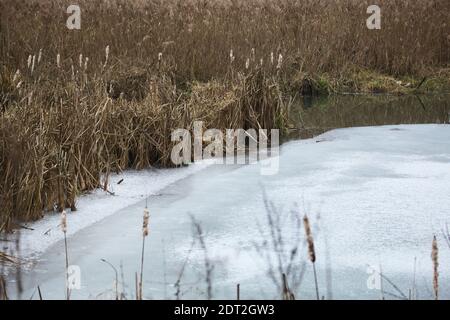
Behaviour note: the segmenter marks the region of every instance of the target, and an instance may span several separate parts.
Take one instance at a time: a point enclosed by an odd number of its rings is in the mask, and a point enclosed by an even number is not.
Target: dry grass
[[[130,168],[145,168],[151,166],[170,166],[170,131],[175,128],[189,128],[194,120],[203,120],[208,128],[284,128],[286,124],[286,101],[282,92],[298,93],[309,80],[318,88],[329,87],[336,78],[341,84],[352,70],[368,70],[391,77],[413,77],[420,79],[448,66],[449,60],[448,14],[450,5],[447,0],[421,1],[403,0],[377,1],[383,8],[382,30],[370,31],[365,27],[367,2],[346,0],[332,2],[323,0],[281,1],[199,1],[154,0],[144,1],[78,1],[82,11],[82,29],[70,31],[65,26],[67,2],[52,0],[45,1],[29,0],[25,1],[3,0],[0,4],[0,100],[1,104],[0,125],[0,230],[9,229],[15,220],[39,219],[46,210],[70,208],[75,211],[77,194],[105,185],[109,173]]]

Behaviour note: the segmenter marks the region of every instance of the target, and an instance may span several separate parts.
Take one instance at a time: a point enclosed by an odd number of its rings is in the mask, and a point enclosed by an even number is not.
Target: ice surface
[[[187,264],[182,280],[182,298],[205,298],[204,252],[197,243],[192,247],[193,232],[191,216],[202,223],[208,257],[214,263],[213,280],[213,298],[235,298],[235,284],[241,283],[241,297],[253,299],[278,298],[279,294],[267,274],[268,265],[255,250],[255,244],[269,237],[262,189],[281,212],[296,212],[309,215],[314,226],[320,293],[338,298],[378,299],[380,291],[368,289],[368,266],[381,266],[384,274],[401,288],[407,296],[413,285],[414,260],[417,259],[415,280],[419,298],[431,298],[432,284],[431,242],[434,234],[438,236],[442,298],[450,298],[450,249],[442,238],[441,230],[450,219],[450,125],[400,125],[333,130],[314,139],[290,142],[282,146],[279,174],[271,176],[260,176],[259,164],[244,166],[210,166],[190,175],[192,168],[182,169],[187,176],[182,180],[177,172],[176,177],[168,173],[126,172],[123,186],[114,185],[117,196],[113,197],[97,193],[79,199],[79,212],[69,214],[69,262],[81,268],[82,288],[72,292],[73,299],[104,297],[113,286],[114,271],[99,259],[106,259],[118,268],[122,264],[128,298],[133,296],[135,272],[139,270],[140,260],[142,215],[145,202],[143,197],[166,185],[159,193],[148,198],[150,213],[150,233],[146,243],[144,282],[145,298],[175,298],[175,283],[186,260]],[[58,217],[49,217],[31,226],[37,230],[24,232],[24,243],[28,245],[27,255],[34,250],[43,253],[32,270],[24,274],[24,298],[28,298],[39,284],[46,299],[64,297],[64,248],[61,241],[48,245],[61,238],[60,230],[54,229],[49,236],[42,236],[42,231],[59,223]],[[314,298],[311,263],[307,262],[303,281],[296,293],[299,298]],[[303,233],[289,219],[281,226],[288,240],[294,241],[296,232]],[[385,291],[399,295],[387,282],[383,284]],[[303,249],[302,261],[307,257]]]

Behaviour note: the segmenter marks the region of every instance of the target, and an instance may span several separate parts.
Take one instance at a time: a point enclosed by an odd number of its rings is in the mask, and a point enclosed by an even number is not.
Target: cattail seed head
[[[143,235],[144,237],[148,236],[148,232],[149,232],[148,228],[149,220],[149,211],[146,207],[144,210],[143,223]]]
[[[308,253],[310,261],[314,263],[316,259],[314,244],[314,242],[308,217],[305,215],[303,219],[304,226],[308,248]]]
[[[437,243],[436,236],[433,237],[432,246],[432,250],[431,257],[433,265],[433,287],[435,298],[437,301],[439,297],[439,284],[438,280],[439,276],[438,268],[439,264],[438,259],[438,247]]]
[[[60,69],[61,64],[60,63],[60,55],[58,52],[56,59],[58,69],[59,67]]]
[[[65,233],[67,232],[67,217],[66,212],[64,209],[61,214],[61,228],[64,234]]]

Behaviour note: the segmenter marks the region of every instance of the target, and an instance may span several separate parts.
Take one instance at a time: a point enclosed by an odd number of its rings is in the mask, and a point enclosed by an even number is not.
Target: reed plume
[[[279,70],[280,69],[281,69],[283,62],[283,58],[282,54],[279,54],[276,68]]]
[[[229,56],[230,58],[230,63],[232,64],[234,62],[235,58],[233,51],[233,49],[231,49],[230,52]]]
[[[36,57],[34,54],[32,57],[31,72],[31,74],[33,74],[35,67]]]
[[[39,51],[37,63],[38,63],[38,66],[41,62],[42,58],[42,47]]]
[[[109,56],[110,48],[108,44],[105,49],[105,64],[104,62],[103,68],[106,68],[109,58]]]

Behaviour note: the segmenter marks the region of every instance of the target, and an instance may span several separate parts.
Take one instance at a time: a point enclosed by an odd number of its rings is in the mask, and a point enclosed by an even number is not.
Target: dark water
[[[300,98],[292,104],[289,116],[296,125],[289,129],[289,139],[310,138],[332,129],[340,128],[383,125],[445,123],[450,123],[450,94],[442,94],[440,95],[409,95],[405,96],[387,95],[350,95],[307,97]]]

